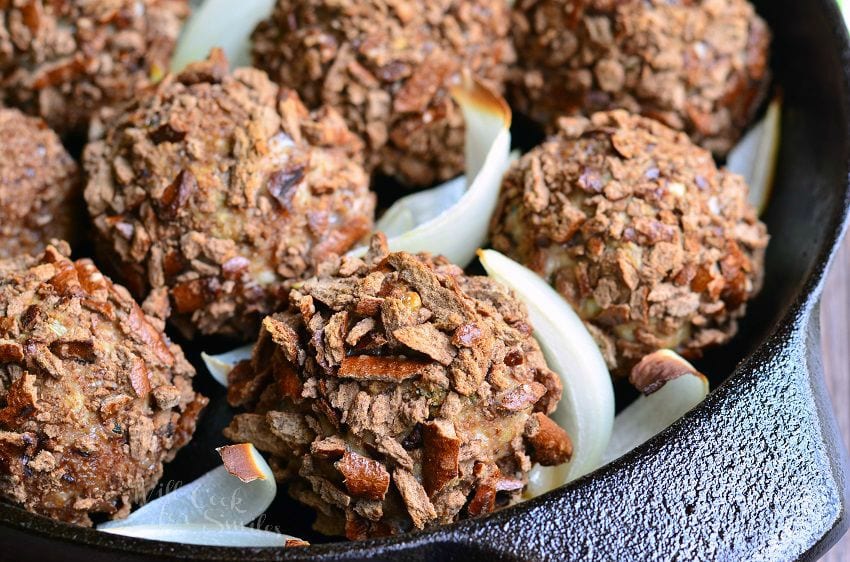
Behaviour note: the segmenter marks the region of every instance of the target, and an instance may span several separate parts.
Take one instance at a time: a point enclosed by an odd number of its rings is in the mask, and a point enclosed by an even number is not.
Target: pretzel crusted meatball
[[[0,3],[0,103],[17,106],[29,113],[43,117],[59,134],[84,132],[91,115],[100,108],[128,100],[140,89],[163,74],[167,67],[183,20],[188,13],[188,0],[117,0],[95,1],[63,0],[9,0]]]
[[[442,258],[387,252],[384,237],[377,235],[365,260],[346,258],[325,264],[320,274],[292,291],[288,310],[266,318],[252,360],[240,364],[231,372],[229,398],[234,406],[249,406],[250,413],[236,415],[225,435],[236,441],[248,441],[269,454],[278,479],[290,482],[289,494],[318,511],[317,530],[354,539],[388,535],[488,513],[500,506],[518,501],[533,460],[549,465],[564,463],[572,453],[568,435],[548,418],[561,396],[560,379],[549,370],[529,326],[525,309],[507,289],[486,277],[469,277]]]
[[[241,68],[229,75],[223,55],[216,50],[209,60],[190,66],[178,76],[170,76],[107,124],[101,138],[86,147],[84,162],[88,177],[85,195],[105,257],[111,260],[122,281],[138,296],[150,295],[146,304],[160,316],[169,316],[186,333],[222,334],[244,338],[255,336],[262,317],[276,309],[285,299],[285,283],[307,274],[316,260],[346,251],[372,229],[375,200],[368,188],[368,176],[358,162],[360,145],[336,113],[327,109],[309,113],[294,93],[276,88],[262,71]]]
[[[352,130],[367,142],[367,165],[413,186],[423,186],[458,175],[463,170],[464,122],[458,106],[450,97],[449,86],[466,70],[495,91],[502,92],[509,62],[513,62],[513,49],[508,35],[509,9],[505,0],[443,0],[424,2],[405,0],[278,0],[272,17],[256,28],[253,49],[255,64],[281,83],[297,90],[309,107],[328,103],[341,113]]]
[[[169,342],[154,321],[145,315],[123,287],[111,284],[88,259],[73,263],[64,256],[68,249],[49,246],[41,259],[28,257],[0,260],[0,496],[37,513],[74,524],[91,525],[91,514],[104,514],[116,518],[128,515],[132,504],[143,500],[162,475],[163,466],[190,438],[206,399],[192,391],[193,370],[179,347]]]
[[[553,124],[558,116],[620,108],[660,120],[672,128],[687,132],[695,142],[721,156],[728,153],[759,106],[768,85],[770,31],[747,0],[517,0],[512,29],[516,45],[518,65],[512,79],[512,99],[518,108],[543,124]]]
[[[766,229],[747,200],[748,188],[741,177],[717,168],[710,153],[692,144],[684,133],[678,133],[653,120],[619,111],[595,114],[590,120],[582,118],[561,119],[559,133],[520,159],[507,172],[492,226],[493,247],[514,257],[547,279],[574,307],[600,343],[610,368],[621,375],[647,353],[663,348],[671,348],[693,358],[705,347],[726,342],[736,331],[737,319],[743,315],[746,302],[758,292],[763,274],[763,258],[768,239]]]
[[[77,165],[65,149],[57,136],[41,119],[25,116],[17,110],[0,108],[0,138],[3,146],[0,150],[0,259],[18,255],[36,255],[42,252],[49,241],[54,238],[73,242],[78,226],[77,219],[81,218],[81,181]]]

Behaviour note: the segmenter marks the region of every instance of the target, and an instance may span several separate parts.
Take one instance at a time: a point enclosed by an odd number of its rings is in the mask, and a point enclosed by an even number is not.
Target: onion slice
[[[99,525],[98,530],[108,533],[144,539],[198,545],[249,547],[287,547],[308,545],[305,541],[293,536],[246,526],[264,513],[276,496],[277,488],[273,473],[267,463],[251,444],[240,444],[218,448],[224,464],[193,482],[147,504],[131,514],[128,518]]]
[[[436,218],[447,211],[461,199],[467,190],[466,180],[465,176],[461,176],[434,188],[412,194],[401,199],[388,209],[376,223],[376,229],[385,233],[391,240],[413,230],[420,225]]]
[[[474,259],[476,250],[486,243],[490,220],[497,203],[503,175],[509,164],[511,112],[505,100],[475,80],[465,76],[460,85],[452,89],[452,95],[462,109],[466,124],[465,143],[466,175],[431,189],[410,195],[397,201],[376,223],[376,229],[387,234],[390,251],[427,252],[443,255],[455,264],[465,266]],[[352,255],[363,255],[365,248],[357,248]]]
[[[277,486],[273,473],[264,459],[251,444],[235,446],[243,448],[241,455],[245,466],[251,467],[258,477],[248,483],[230,472],[241,473],[242,469],[230,462],[209,472],[196,480],[142,506],[125,519],[112,521],[99,525],[97,529],[124,534],[121,530],[140,526],[161,528],[182,525],[206,526],[211,529],[241,528],[264,513],[276,496]]]
[[[201,356],[211,376],[224,387],[228,387],[228,375],[238,362],[252,358],[254,344],[249,344],[218,355],[211,355],[202,351]]]
[[[232,67],[251,66],[251,35],[258,23],[270,16],[276,0],[240,0],[237,7],[233,0],[207,0],[195,10],[184,28],[171,61],[171,72],[178,73],[190,63],[206,59],[212,48],[219,47],[223,49]]]
[[[730,171],[742,175],[749,187],[749,200],[761,216],[768,204],[775,179],[781,136],[782,99],[778,95],[770,104],[765,115],[743,138],[728,155],[727,167]]]
[[[483,250],[478,253],[480,261],[489,275],[509,287],[527,306],[532,327],[550,368],[560,376],[564,390],[562,400],[551,418],[568,432],[573,442],[573,456],[570,462],[556,467],[534,467],[526,493],[535,496],[562,485],[597,468],[610,439],[614,417],[614,393],[609,372],[597,345],[581,320],[568,303],[547,283],[535,273],[494,250]]]
[[[196,545],[242,547],[272,547],[303,546],[305,542],[295,537],[275,532],[246,527],[230,528],[211,525],[192,524],[182,525],[144,525],[104,528],[103,532],[138,538],[168,542]]]
[[[660,389],[649,395],[640,397],[616,416],[611,440],[604,455],[604,463],[606,464],[622,456],[664,430],[704,400],[709,390],[708,380],[701,374],[696,372],[685,374],[665,383]]]

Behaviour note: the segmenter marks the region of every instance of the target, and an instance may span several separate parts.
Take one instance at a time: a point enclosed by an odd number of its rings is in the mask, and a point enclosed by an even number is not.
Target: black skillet
[[[699,367],[714,376],[712,395],[684,419],[629,455],[558,491],[480,519],[390,539],[354,543],[340,542],[295,549],[229,549],[140,541],[57,523],[0,503],[0,560],[63,560],[98,561],[184,559],[207,560],[324,560],[394,559],[417,560],[667,560],[816,559],[847,530],[848,485],[847,460],[824,389],[818,324],[819,299],[826,270],[844,230],[847,215],[850,160],[850,45],[834,0],[762,0],[755,3],[774,30],[774,74],[785,95],[782,145],[775,193],[765,218],[772,235],[767,261],[766,284],[732,344],[708,355]],[[231,414],[218,390],[206,375],[198,375],[199,388],[213,398],[196,439],[167,468],[164,485],[191,480],[219,463],[211,448],[224,442],[219,432]],[[309,531],[312,515],[281,496],[261,525],[322,541]],[[188,350],[196,360],[199,345]]]

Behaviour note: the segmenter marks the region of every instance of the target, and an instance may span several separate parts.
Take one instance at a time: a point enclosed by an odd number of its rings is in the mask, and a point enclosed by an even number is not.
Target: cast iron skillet
[[[31,560],[51,559],[96,561],[171,559],[226,560],[341,560],[401,558],[415,560],[525,560],[529,559],[660,560],[814,559],[827,550],[847,529],[848,486],[847,461],[824,388],[819,344],[818,304],[825,271],[844,230],[848,206],[848,171],[850,167],[850,45],[834,0],[763,0],[755,2],[775,32],[773,72],[785,95],[782,148],[775,195],[765,218],[773,238],[768,252],[766,284],[733,343],[711,354],[699,365],[719,386],[702,405],[662,434],[630,454],[563,489],[481,519],[394,538],[356,543],[335,543],[295,549],[229,549],[140,541],[60,524],[0,503],[0,559]],[[223,442],[219,432],[230,414],[219,390],[202,374],[197,383],[213,399],[196,438],[166,470],[165,485],[191,480],[219,463],[211,447]],[[312,539],[309,513],[281,497],[263,522]]]

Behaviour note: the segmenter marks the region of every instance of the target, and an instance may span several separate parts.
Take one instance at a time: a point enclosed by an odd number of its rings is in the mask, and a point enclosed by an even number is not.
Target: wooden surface
[[[821,322],[825,373],[835,413],[844,438],[845,447],[850,448],[850,239],[844,243],[829,275],[821,307]],[[850,532],[821,560],[831,562],[850,562]]]

